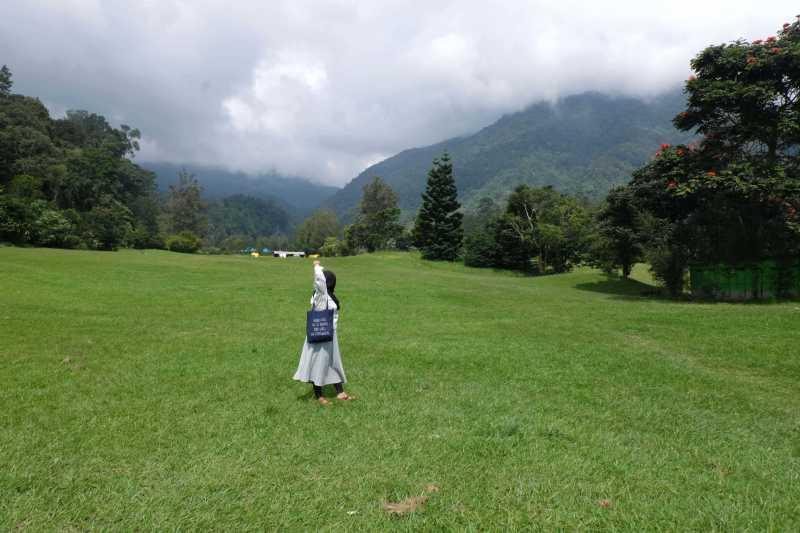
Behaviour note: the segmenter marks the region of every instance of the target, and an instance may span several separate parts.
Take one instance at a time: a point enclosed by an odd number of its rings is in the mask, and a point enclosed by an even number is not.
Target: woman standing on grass
[[[338,315],[341,305],[335,294],[336,276],[332,271],[324,270],[319,261],[314,261],[314,290],[311,300],[311,304],[315,310],[334,309],[333,320],[334,329],[332,341],[310,344],[307,337],[302,350],[298,367],[293,379],[302,382],[312,383],[315,397],[320,404],[329,406],[330,402],[322,394],[322,386],[333,384],[336,390],[338,399],[345,401],[355,399],[344,392],[343,385],[346,381],[345,373],[342,364],[337,335]]]

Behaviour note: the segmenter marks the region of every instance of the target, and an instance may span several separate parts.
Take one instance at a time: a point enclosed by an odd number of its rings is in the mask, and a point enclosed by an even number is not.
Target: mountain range
[[[352,220],[361,197],[363,186],[377,175],[387,182],[397,194],[405,220],[410,219],[419,207],[432,161],[447,150],[452,160],[461,202],[468,208],[475,207],[481,198],[488,197],[501,201],[519,184],[539,186],[551,185],[561,191],[596,199],[602,198],[611,187],[628,181],[632,172],[648,160],[662,143],[675,144],[691,140],[692,136],[675,129],[670,120],[686,106],[684,94],[675,89],[648,100],[590,92],[566,97],[553,102],[536,103],[519,112],[507,115],[475,133],[450,139],[428,146],[405,150],[366,169],[341,189],[315,183],[306,179],[269,174],[253,176],[212,167],[163,163],[140,163],[144,167],[156,173],[159,189],[165,191],[176,181],[178,172],[183,168],[194,174],[204,188],[204,197],[213,200],[234,195],[246,195],[278,202],[298,221],[320,206],[332,208],[344,222]]]
[[[203,196],[209,200],[216,200],[226,197],[238,195],[250,196],[280,203],[293,215],[302,217],[307,215],[329,198],[339,189],[335,187],[319,184],[303,178],[291,178],[273,174],[266,174],[252,176],[239,172],[232,172],[219,168],[194,165],[182,165],[170,163],[158,163],[142,162],[140,166],[155,173],[158,189],[163,192],[178,181],[178,173],[183,169],[194,175],[203,188]]]
[[[418,208],[433,159],[447,151],[452,159],[456,181],[462,203],[469,208],[476,205],[479,199],[486,196],[501,200],[519,184],[539,186],[551,185],[561,191],[599,199],[614,185],[627,182],[633,170],[645,163],[663,143],[674,144],[690,140],[692,136],[675,129],[670,120],[685,107],[685,97],[677,89],[648,100],[590,92],[564,98],[552,103],[542,101],[516,113],[504,116],[493,124],[471,135],[449,139],[434,145],[406,150],[368,168],[323,204],[332,208],[345,220],[351,219],[359,202],[363,186],[375,176],[382,177],[395,191],[407,220]]]

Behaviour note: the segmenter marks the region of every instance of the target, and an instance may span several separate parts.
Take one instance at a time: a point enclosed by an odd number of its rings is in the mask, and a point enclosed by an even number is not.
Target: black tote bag
[[[334,311],[328,308],[326,301],[326,310],[316,311],[312,303],[312,308],[307,313],[307,339],[309,343],[317,343],[328,342],[333,339],[334,327],[333,321]]]

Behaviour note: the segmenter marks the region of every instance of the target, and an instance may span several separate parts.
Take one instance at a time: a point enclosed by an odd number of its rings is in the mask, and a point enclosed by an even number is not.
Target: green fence
[[[768,299],[778,297],[800,297],[800,262],[793,265],[787,265],[768,260],[756,264],[744,265],[690,265],[690,285],[692,294],[701,297],[722,300],[739,300]]]

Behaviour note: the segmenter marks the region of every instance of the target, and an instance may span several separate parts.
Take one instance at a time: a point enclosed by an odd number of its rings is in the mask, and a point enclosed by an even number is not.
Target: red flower
[[[670,144],[668,144],[664,143],[660,145],[661,150],[668,150],[670,148]]]
[[[711,170],[707,172],[707,176],[712,177],[718,176],[717,175],[717,173],[713,170]]]
[[[792,206],[788,207],[790,208],[787,208],[787,212],[790,217],[794,218],[797,212],[796,208]]]
[[[676,150],[677,155],[679,156],[683,156],[685,153],[686,152],[682,149],[680,148]]]
[[[783,25],[783,29],[787,29],[792,25],[789,23],[784,23]]]
[[[771,50],[772,53],[775,54],[780,53],[781,51],[781,49],[777,47],[773,47]]]
[[[775,36],[771,36],[766,39],[767,44],[768,43],[772,43],[776,41],[776,37]]]
[[[753,45],[759,45],[763,43],[763,40],[759,39],[752,42]]]
[[[688,79],[689,82],[692,82],[696,80],[697,79],[695,75],[691,75]]]
[[[670,180],[667,184],[667,188],[671,190],[676,188],[677,186],[677,182],[674,180]]]
[[[655,157],[657,158],[661,156],[662,154],[661,150],[659,150],[655,153]]]
[[[757,59],[755,57],[751,56],[749,56],[746,61],[747,64],[750,65],[757,63]]]

